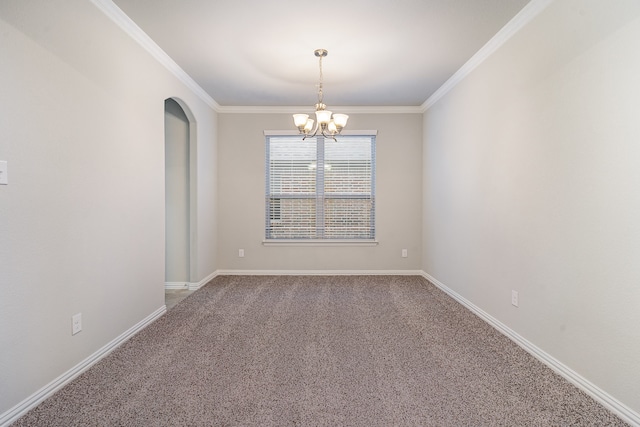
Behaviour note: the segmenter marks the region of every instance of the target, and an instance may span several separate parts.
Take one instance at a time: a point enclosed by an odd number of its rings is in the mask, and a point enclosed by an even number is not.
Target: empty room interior
[[[212,398],[211,409],[192,401],[155,425],[551,425],[556,409],[568,411],[575,426],[582,424],[583,404],[541,408],[514,384],[493,357],[491,368],[469,367],[469,375],[498,371],[502,389],[469,383],[471,394],[433,378],[462,379],[458,362],[488,356],[484,347],[449,347],[488,340],[490,349],[529,358],[525,365],[557,379],[615,423],[640,425],[640,2],[636,0],[468,0],[329,1],[318,5],[279,1],[2,0],[0,10],[0,427],[21,422],[45,425],[82,425],[78,419],[45,421],[57,404],[63,407],[64,392],[109,362],[122,367],[138,345],[147,346],[149,367],[165,364],[161,354],[182,355],[173,365],[196,371],[190,385],[217,380],[202,359],[228,360],[227,372],[245,372],[244,385],[231,375]],[[149,389],[123,397],[131,412],[83,425],[140,425],[138,399]],[[178,347],[209,338],[223,347],[165,348],[161,334],[171,326]],[[271,395],[247,396],[263,380]],[[502,400],[505,413],[479,408]],[[181,292],[188,296],[174,306],[165,296]],[[305,343],[298,356],[288,334]],[[251,333],[232,329],[253,321]],[[117,374],[105,373],[116,389]],[[95,406],[114,403],[97,397]],[[270,365],[255,366],[271,354]],[[386,363],[403,355],[402,364]]]

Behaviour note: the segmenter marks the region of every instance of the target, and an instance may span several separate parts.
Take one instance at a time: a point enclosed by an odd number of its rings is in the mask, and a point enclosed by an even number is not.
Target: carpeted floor
[[[219,276],[18,421],[15,426],[619,426],[625,424],[421,277],[409,276]]]

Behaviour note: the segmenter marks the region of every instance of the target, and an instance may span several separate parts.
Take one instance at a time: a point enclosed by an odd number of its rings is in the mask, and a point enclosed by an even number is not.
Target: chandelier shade
[[[295,126],[304,128],[306,124],[309,117],[309,115],[307,114],[294,114],[293,117]]]
[[[299,133],[305,135],[303,139],[317,135],[319,131],[323,136],[336,140],[335,135],[341,133],[342,129],[346,126],[348,119],[348,115],[344,114],[335,114],[331,111],[326,109],[326,105],[323,102],[323,82],[322,59],[328,55],[328,51],[324,49],[318,49],[314,51],[315,56],[319,58],[319,63],[320,77],[318,87],[318,102],[315,107],[316,120],[311,119],[308,114],[293,114],[294,124],[298,129]]]

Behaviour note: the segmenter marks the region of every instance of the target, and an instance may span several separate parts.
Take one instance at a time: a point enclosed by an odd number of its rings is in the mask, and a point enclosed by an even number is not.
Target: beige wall
[[[4,413],[85,360],[126,331],[164,306],[164,99],[174,96],[189,106],[197,126],[198,162],[198,192],[203,195],[198,206],[199,235],[198,264],[200,279],[214,272],[216,229],[215,113],[87,0],[28,1],[8,0],[0,2],[0,160],[9,161],[9,185],[0,185],[0,420]],[[83,331],[71,336],[71,316],[81,311]]]
[[[640,186],[640,1],[571,1],[555,1],[425,114],[424,147],[424,215],[423,270],[636,412],[640,411]],[[520,308],[511,306],[510,290],[519,290]]]
[[[371,247],[283,247],[263,246],[265,219],[265,152],[263,131],[268,130],[292,130],[293,122],[290,114],[219,114],[219,121],[219,242],[219,269],[227,270],[419,270],[421,259],[421,168],[422,114],[351,114],[348,130],[377,130],[376,222],[379,245]],[[401,258],[402,248],[408,249],[409,258]],[[238,258],[239,248],[245,249],[245,258]]]
[[[379,245],[371,247],[264,247],[264,130],[292,130],[289,114],[216,114],[86,0],[29,1],[7,0],[0,2],[0,160],[8,160],[11,181],[0,192],[0,415],[33,394],[164,305],[164,99],[172,97],[188,106],[195,129],[195,209],[191,212],[196,250],[196,281],[218,270],[425,271],[634,410],[640,412],[640,371],[636,368],[640,351],[640,221],[640,120],[640,58],[640,4],[636,1],[558,0],[424,115],[418,114],[352,114],[348,129],[377,130],[377,225]],[[71,314],[83,313],[83,332],[71,337]],[[520,291],[520,308],[510,306],[510,289]],[[403,247],[409,250],[409,258],[400,258]]]

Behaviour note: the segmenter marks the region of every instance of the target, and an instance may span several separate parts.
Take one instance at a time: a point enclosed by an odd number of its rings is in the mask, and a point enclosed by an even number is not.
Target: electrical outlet
[[[517,291],[513,290],[512,289],[511,298],[511,302],[513,306],[518,307],[519,303],[519,296]]]
[[[244,257],[245,255],[244,249],[239,249],[238,254],[239,257]]]
[[[406,249],[402,249],[401,255],[403,258],[407,258],[408,256],[408,250]]]
[[[82,324],[81,313],[78,313],[72,316],[72,335],[74,335],[78,333],[82,330]]]

